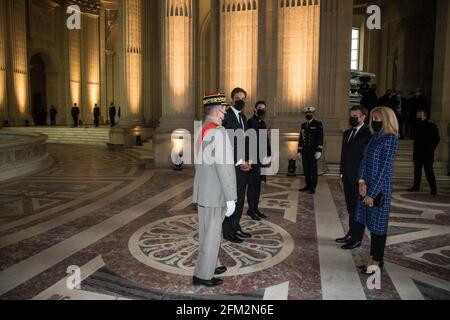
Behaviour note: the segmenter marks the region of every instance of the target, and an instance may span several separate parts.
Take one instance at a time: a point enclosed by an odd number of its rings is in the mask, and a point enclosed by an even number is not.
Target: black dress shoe
[[[221,279],[213,278],[210,280],[206,280],[200,279],[194,276],[193,278],[193,282],[194,286],[202,286],[213,287],[218,286],[223,284],[223,280]]]
[[[256,214],[248,212],[247,214],[252,220],[259,221],[262,219]]]
[[[362,274],[369,275],[370,275],[370,276],[375,274],[376,273],[375,271],[369,272],[368,269],[370,269],[366,266],[363,266],[359,267],[359,268]],[[381,272],[383,272],[384,268],[384,263],[380,263],[380,265],[378,266]]]
[[[241,238],[248,239],[252,237],[252,235],[248,233],[246,233],[242,231],[238,231],[237,230],[236,235]]]
[[[347,243],[352,239],[351,236],[347,235],[345,237],[336,239],[336,242],[340,244],[345,244]]]
[[[351,250],[361,247],[362,243],[361,241],[351,241],[347,243],[341,247],[342,249],[347,250]]]
[[[411,192],[419,192],[420,190],[420,188],[414,187],[411,188],[406,191]]]
[[[262,213],[259,211],[258,210],[256,214],[262,219],[267,219],[267,216]]]
[[[243,240],[238,237],[234,235],[232,236],[224,236],[224,239],[230,242],[239,244],[244,242],[243,241]]]
[[[299,190],[301,192],[305,192],[309,191],[309,188],[307,187],[304,188]]]
[[[312,195],[314,195],[316,192],[314,190],[310,190],[308,193]]]
[[[227,268],[223,266],[219,266],[221,267],[217,267],[215,270],[215,275],[220,275],[224,274],[227,270]]]
[[[437,190],[432,190],[431,193],[431,195],[437,195]]]

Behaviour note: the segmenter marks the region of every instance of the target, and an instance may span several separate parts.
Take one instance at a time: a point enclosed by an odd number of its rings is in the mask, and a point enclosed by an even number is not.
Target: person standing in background
[[[109,108],[109,114],[111,126],[111,128],[114,128],[115,126],[115,119],[117,112],[116,108],[113,102],[111,102],[111,104]]]
[[[52,105],[49,110],[51,122],[51,126],[56,126],[56,121],[57,109]]]
[[[257,138],[257,159],[250,159],[252,165],[252,169],[249,173],[249,181],[247,193],[247,197],[249,209],[247,213],[250,218],[257,221],[261,220],[263,218],[268,218],[259,209],[259,203],[260,199],[262,178],[261,173],[262,166],[270,165],[271,159],[271,153],[270,142],[268,138],[266,144],[260,142],[260,137],[261,133],[260,130],[267,130],[267,126],[264,120],[266,112],[266,104],[264,101],[260,101],[255,104],[254,114],[252,118],[248,120],[248,130],[255,130]],[[266,145],[267,149],[263,151],[260,149],[262,145]]]
[[[95,104],[93,112],[94,120],[94,124],[97,129],[99,127],[100,119],[100,109],[97,104]]]
[[[308,192],[311,194],[315,194],[318,181],[318,161],[321,159],[323,151],[324,133],[322,123],[314,119],[314,114],[316,111],[316,107],[308,107],[304,109],[305,116],[307,121],[302,125],[300,135],[298,147],[298,157],[302,160],[306,184],[305,188],[298,190],[301,192]]]
[[[426,176],[431,190],[431,195],[437,195],[437,185],[433,166],[435,159],[435,152],[440,142],[439,130],[435,124],[429,121],[427,111],[419,109],[416,115],[416,126],[414,132],[414,151],[413,155],[414,167],[414,186],[407,191],[412,192],[416,192],[420,191],[422,176],[422,170],[425,169]]]
[[[78,103],[74,103],[74,105],[71,112],[73,120],[74,126],[75,128],[78,127],[79,121],[80,109],[77,104]]]

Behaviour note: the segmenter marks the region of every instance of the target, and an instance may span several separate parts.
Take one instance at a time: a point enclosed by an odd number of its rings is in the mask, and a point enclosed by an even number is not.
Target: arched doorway
[[[36,54],[37,55],[33,55],[30,61],[30,82],[32,114],[35,125],[47,125],[47,104],[46,85],[47,81],[46,76],[46,66],[44,61],[40,55]]]

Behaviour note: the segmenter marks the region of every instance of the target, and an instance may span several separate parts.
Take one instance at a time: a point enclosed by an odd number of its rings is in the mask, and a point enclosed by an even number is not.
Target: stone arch
[[[46,97],[45,102],[47,109],[50,105],[54,105],[58,110],[59,116],[62,117],[66,108],[63,101],[62,96],[64,89],[61,85],[63,82],[60,76],[60,64],[55,55],[48,48],[42,47],[37,47],[30,50],[28,58],[29,65],[31,65],[31,62],[34,57],[39,57],[43,62],[45,66],[45,77],[46,81],[45,85],[46,89]],[[31,90],[31,77],[30,80],[30,101],[32,101]]]

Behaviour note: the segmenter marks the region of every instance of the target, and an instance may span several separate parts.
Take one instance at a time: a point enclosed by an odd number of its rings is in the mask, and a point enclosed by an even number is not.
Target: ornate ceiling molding
[[[64,1],[67,5],[71,5],[74,4],[80,6],[81,9],[83,13],[99,14],[100,9],[101,5],[101,0],[66,0],[68,1]]]

